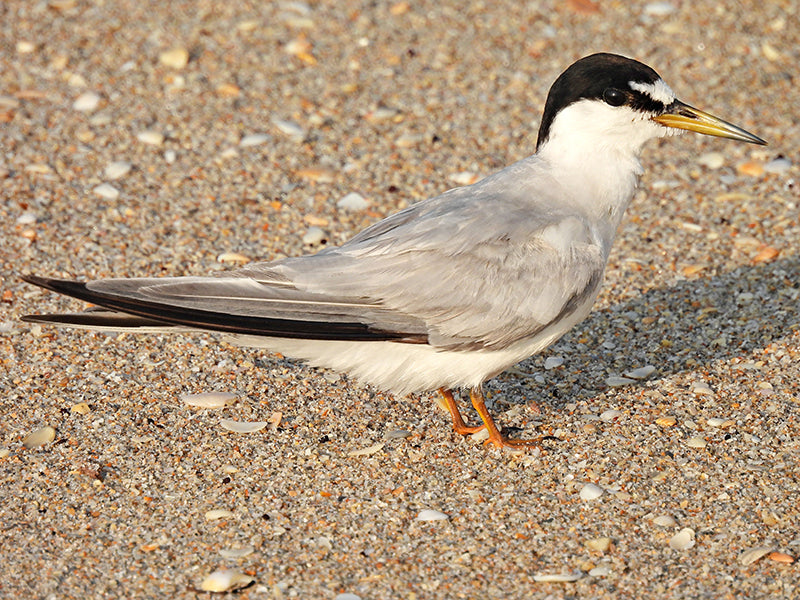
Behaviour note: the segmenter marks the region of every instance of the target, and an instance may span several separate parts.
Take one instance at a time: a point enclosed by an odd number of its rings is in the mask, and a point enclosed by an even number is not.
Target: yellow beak
[[[732,124],[700,110],[676,100],[668,107],[667,112],[652,118],[653,120],[665,126],[674,128],[687,130],[703,134],[731,139],[761,145],[767,145],[766,141]]]

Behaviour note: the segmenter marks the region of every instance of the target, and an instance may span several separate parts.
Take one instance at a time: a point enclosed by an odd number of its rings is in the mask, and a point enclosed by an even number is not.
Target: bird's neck
[[[581,145],[581,139],[571,140],[563,136],[544,143],[536,154],[547,163],[561,190],[561,196],[571,202],[577,210],[583,213],[598,226],[599,231],[609,250],[617,228],[632,197],[642,170],[637,151],[603,144],[593,147]]]

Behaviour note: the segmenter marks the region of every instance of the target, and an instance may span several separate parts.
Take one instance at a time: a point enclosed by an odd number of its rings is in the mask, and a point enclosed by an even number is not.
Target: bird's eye
[[[624,93],[618,89],[614,88],[608,88],[604,90],[602,98],[608,104],[612,106],[620,106],[626,102],[626,97]]]

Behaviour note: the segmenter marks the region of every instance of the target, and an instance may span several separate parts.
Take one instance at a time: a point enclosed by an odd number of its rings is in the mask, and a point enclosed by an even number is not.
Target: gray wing
[[[587,221],[561,207],[557,199],[543,191],[553,188],[535,176],[536,163],[522,161],[470,187],[454,189],[436,198],[415,205],[368,228],[344,245],[314,255],[246,266],[223,277],[194,277],[102,280],[79,284],[31,277],[28,281],[149,321],[241,333],[315,339],[383,339],[430,344],[443,348],[504,347],[533,335],[594,297],[602,276],[605,258]]]
[[[393,317],[392,323],[375,323],[376,327],[398,327],[416,331],[422,323],[430,345],[452,349],[485,347],[499,349],[532,336],[567,315],[583,307],[594,298],[602,280],[606,255],[589,220],[564,206],[555,182],[545,181],[537,163],[528,158],[472,186],[454,189],[436,198],[415,205],[363,231],[341,247],[327,250],[310,257],[290,258],[278,262],[249,265],[237,273],[266,286],[289,282],[296,290],[387,309]]]

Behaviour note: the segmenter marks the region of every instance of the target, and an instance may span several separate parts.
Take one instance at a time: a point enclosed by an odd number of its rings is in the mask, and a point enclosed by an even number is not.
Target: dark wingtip
[[[87,297],[88,291],[84,282],[44,277],[30,274],[27,274],[20,277],[26,282],[51,291],[91,302],[93,302],[92,297]]]

